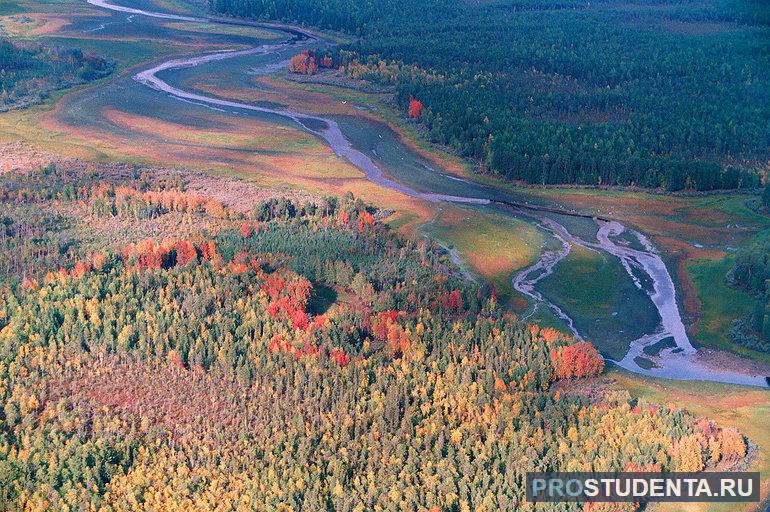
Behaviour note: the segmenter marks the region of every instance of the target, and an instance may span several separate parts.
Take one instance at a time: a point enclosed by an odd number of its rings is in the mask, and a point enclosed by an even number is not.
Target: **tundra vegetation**
[[[447,252],[430,241],[394,233],[393,215],[349,195],[334,198],[260,190],[265,199],[246,209],[254,184],[217,178],[138,167],[59,163],[25,173],[0,173],[0,510],[303,510],[426,510],[433,511],[524,509],[523,478],[528,470],[687,470],[757,468],[767,477],[767,457],[756,457],[753,443],[769,447],[765,392],[687,383],[661,385],[610,370],[620,385],[608,384],[603,361],[594,345],[521,320],[509,312],[510,290],[468,280]],[[79,140],[105,162],[138,147],[153,153],[147,159],[182,166],[227,161],[228,172],[266,176],[252,161],[240,168],[211,148],[234,147],[264,154],[281,183],[306,184],[289,173],[330,175],[328,161],[309,168],[269,154],[278,142],[305,160],[321,146],[270,125],[206,113],[187,125],[159,115],[96,107],[95,98],[116,90],[99,87],[68,96],[83,101],[4,114],[5,126],[20,118],[42,129],[24,138],[38,142],[48,136]],[[438,77],[442,62],[414,64],[349,46],[342,51],[308,51],[291,60],[293,72],[312,75],[334,68],[396,86],[398,103],[406,116],[463,155],[481,159],[488,171],[513,178],[492,163],[507,148],[485,132],[482,153],[470,152],[479,114],[462,101],[476,87],[498,91],[505,77],[478,86],[465,61],[454,61],[458,73],[431,83],[423,71]],[[457,246],[485,278],[509,285],[509,273],[536,258],[542,236],[526,223],[500,222],[452,207],[431,228]],[[137,39],[97,33],[63,29],[73,44],[105,53],[125,66],[171,54],[202,52],[201,27],[185,25],[196,37],[184,48],[161,29]],[[97,155],[105,133],[75,120],[69,125],[41,122],[77,111],[113,124],[124,147]],[[752,160],[747,158],[735,167],[719,167],[720,176],[754,180]],[[504,134],[510,112],[479,103],[494,128]],[[301,6],[305,10],[345,13],[343,1]],[[179,0],[135,1],[134,5],[164,9],[181,6]],[[351,168],[315,193],[361,178]],[[176,154],[159,140],[171,134],[190,143]],[[293,2],[268,7],[268,18],[304,19],[278,12]],[[420,19],[409,4],[402,14],[405,28]],[[736,271],[735,286],[762,293]],[[484,14],[500,3],[486,2],[466,6]],[[629,504],[585,510],[632,511],[639,507]],[[380,191],[368,184],[357,189],[372,201]],[[393,195],[377,203],[395,208]],[[710,188],[692,179],[687,188]],[[148,138],[128,137],[130,127]],[[616,151],[600,143],[602,156]],[[565,511],[585,509],[581,505],[564,505]],[[308,15],[305,21],[332,27]],[[362,45],[374,40],[368,28]],[[402,69],[417,78],[402,80]],[[124,103],[142,103],[123,95]]]

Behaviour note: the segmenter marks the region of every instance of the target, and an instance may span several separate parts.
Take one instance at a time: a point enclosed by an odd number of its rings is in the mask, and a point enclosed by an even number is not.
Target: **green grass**
[[[397,212],[385,219],[385,221],[391,229],[395,231],[399,231],[406,226],[411,224],[419,220],[420,216],[414,213],[405,211],[403,212]]]
[[[130,67],[147,60],[179,52],[179,48],[174,46],[151,40],[122,41],[118,40],[97,40],[85,38],[45,37],[43,41],[48,45],[77,48],[104,56],[114,60],[120,70]]]
[[[546,197],[568,195],[599,196],[612,198],[621,202],[625,199],[629,198],[650,200],[667,201],[668,194],[662,194],[640,190],[630,190],[618,188],[602,188],[584,187],[586,188],[552,185],[547,185],[542,187],[532,188],[525,188],[521,190],[533,196],[541,196]],[[501,181],[495,176],[487,176],[493,180]]]
[[[239,36],[248,36],[261,39],[283,39],[281,33],[272,30],[262,29],[258,27],[238,26],[221,25],[201,23],[188,22],[186,23],[173,23],[172,26],[176,30],[198,33],[234,35]]]
[[[147,10],[170,13],[190,15],[190,14],[201,15],[209,14],[206,7],[206,2],[194,0],[133,0],[124,4],[136,8]]]
[[[526,319],[527,324],[528,323],[536,324],[542,327],[549,327],[557,330],[568,336],[572,336],[572,333],[566,324],[551,311],[551,309],[544,305],[539,305],[532,316]],[[514,293],[518,295],[518,291]]]
[[[0,0],[0,16],[41,12],[59,14],[65,14],[77,11],[86,11],[92,7],[83,0]],[[66,10],[62,9],[66,6]]]
[[[749,349],[731,342],[728,334],[732,321],[743,316],[754,309],[756,299],[744,291],[730,287],[726,282],[725,277],[732,267],[734,262],[734,256],[730,255],[719,261],[707,260],[694,260],[687,265],[687,270],[697,290],[697,294],[701,301],[702,316],[698,325],[696,340],[701,344],[708,347],[726,350],[755,359],[770,363],[770,355]]]
[[[645,293],[635,287],[618,260],[608,255],[574,245],[569,255],[557,265],[554,273],[542,280],[537,288],[550,300],[565,311],[573,319],[578,330],[597,346],[602,353],[615,360],[622,358],[627,352],[632,340],[655,329],[660,321],[654,306]]]
[[[474,273],[482,277],[494,287],[501,304],[509,303],[515,294],[511,282],[513,273],[534,263],[539,255],[543,242],[543,235],[531,224],[519,219],[501,215],[484,213],[476,210],[448,208],[433,221],[422,226],[421,230],[428,235],[439,240],[445,245],[456,250],[464,262],[468,264]]]
[[[155,4],[157,4],[159,10],[163,10],[169,12],[181,11],[183,13],[191,14],[201,16],[210,15],[209,11],[204,6],[204,2],[197,2],[186,0],[156,0]]]
[[[770,217],[757,211],[748,208],[746,204],[750,197],[744,194],[739,195],[731,195],[714,202],[717,209],[729,215],[736,217],[742,217],[749,220],[757,222],[766,227],[770,226]]]
[[[20,2],[25,8],[32,7],[39,5],[61,5],[66,4],[77,5],[82,6],[86,1],[80,2],[77,0],[35,0],[33,1],[24,1]]]

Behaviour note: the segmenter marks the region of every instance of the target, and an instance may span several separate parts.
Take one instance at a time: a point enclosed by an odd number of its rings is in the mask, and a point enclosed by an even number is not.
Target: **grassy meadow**
[[[654,306],[645,293],[637,289],[627,275],[625,270],[616,258],[578,246],[573,246],[566,258],[558,263],[553,274],[543,279],[539,288],[558,306],[569,312],[575,323],[576,328],[597,346],[601,352],[614,360],[620,360],[627,352],[631,341],[646,333],[654,331],[660,320]]]
[[[440,208],[434,219],[420,227],[421,231],[445,244],[459,253],[475,274],[479,275],[494,287],[498,297],[503,303],[508,303],[515,307],[522,305],[517,301],[518,295],[512,288],[511,279],[514,273],[534,263],[539,255],[543,242],[543,233],[530,224],[513,218],[483,213],[476,210],[447,205]]]

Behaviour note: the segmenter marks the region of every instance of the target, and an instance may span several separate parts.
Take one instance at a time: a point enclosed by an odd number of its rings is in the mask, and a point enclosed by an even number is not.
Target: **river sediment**
[[[169,60],[137,73],[134,78],[138,83],[186,102],[223,111],[249,111],[276,116],[289,120],[326,142],[333,152],[353,164],[371,181],[379,185],[425,201],[462,203],[476,206],[503,205],[521,211],[523,215],[536,218],[541,228],[554,236],[561,245],[561,249],[544,251],[536,263],[518,273],[513,279],[514,288],[529,298],[537,305],[541,304],[551,309],[570,329],[577,339],[583,338],[568,313],[549,301],[535,288],[539,280],[552,273],[575,245],[609,254],[619,259],[631,280],[649,296],[661,319],[658,329],[633,340],[627,355],[615,363],[630,371],[654,377],[684,380],[704,380],[767,387],[767,377],[728,369],[718,370],[704,363],[688,337],[677,302],[675,285],[663,260],[650,241],[641,233],[631,230],[614,220],[522,203],[500,197],[503,192],[484,187],[468,184],[474,195],[464,195],[420,190],[388,176],[373,159],[353,145],[336,120],[287,108],[275,108],[234,101],[180,89],[158,76],[172,70],[194,67],[222,60],[276,53],[289,47],[314,41],[323,42],[319,37],[297,28],[266,24],[263,26],[284,32],[289,37],[281,43],[264,44],[237,51],[222,51]],[[106,0],[87,0],[91,5],[115,11],[173,21],[232,24],[212,18],[193,17],[148,11],[111,4]],[[554,218],[560,215],[573,216],[592,219],[596,224],[595,240],[586,240],[570,233],[566,227]],[[667,338],[673,339],[675,346],[663,349],[655,357],[643,353],[644,348]],[[618,237],[629,234],[635,241],[634,248]],[[648,289],[643,287],[636,273],[644,276],[652,285]],[[643,367],[638,364],[640,357],[651,362]]]

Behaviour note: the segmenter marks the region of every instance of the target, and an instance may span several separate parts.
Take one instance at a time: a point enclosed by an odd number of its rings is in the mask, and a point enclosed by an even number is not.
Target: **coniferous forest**
[[[425,106],[417,117],[429,138],[479,162],[481,169],[505,178],[536,184],[619,185],[697,191],[758,187],[770,153],[770,51],[770,12],[765,6],[744,0],[729,3],[715,0],[628,3],[610,0],[568,0],[560,1],[500,0],[476,3],[445,0],[326,1],[288,0],[208,0],[216,12],[262,19],[277,19],[347,32],[356,38],[333,53],[333,64],[352,76],[394,85],[398,104],[407,113],[411,97]]]
[[[107,75],[112,72],[114,64],[101,57],[75,49],[67,49],[44,47],[38,44],[19,44],[0,37],[0,112],[14,108],[26,106],[39,102],[53,90],[93,80]]]
[[[276,196],[243,213],[188,188],[184,177],[130,170],[111,174],[52,165],[33,173],[0,175],[0,396],[0,501],[11,510],[433,510],[514,510],[524,506],[524,474],[536,470],[700,470],[710,467],[729,468],[746,457],[748,444],[743,435],[669,405],[660,406],[610,389],[594,397],[561,390],[562,382],[599,374],[605,365],[593,345],[568,338],[553,330],[523,323],[499,307],[491,291],[466,280],[446,255],[426,240],[414,241],[393,233],[379,220],[383,213],[350,196],[294,201]],[[630,503],[611,510],[636,510]],[[580,503],[559,510],[582,510]]]
[[[765,236],[739,252],[734,265],[728,276],[728,281],[735,286],[747,291],[756,297],[757,301],[753,310],[748,312],[744,317],[734,321],[731,333],[733,339],[744,346],[765,352],[770,352],[770,237]]]
[[[759,498],[767,502],[770,323],[770,167],[770,10],[745,0],[219,0],[0,0],[0,113],[0,141],[0,512],[247,511],[403,512],[653,512],[647,503],[534,503],[526,500],[526,476],[535,472],[759,472]],[[650,190],[553,190],[524,184],[641,187]],[[726,510],[733,505],[697,503],[697,510]],[[744,192],[695,194],[721,188]]]

